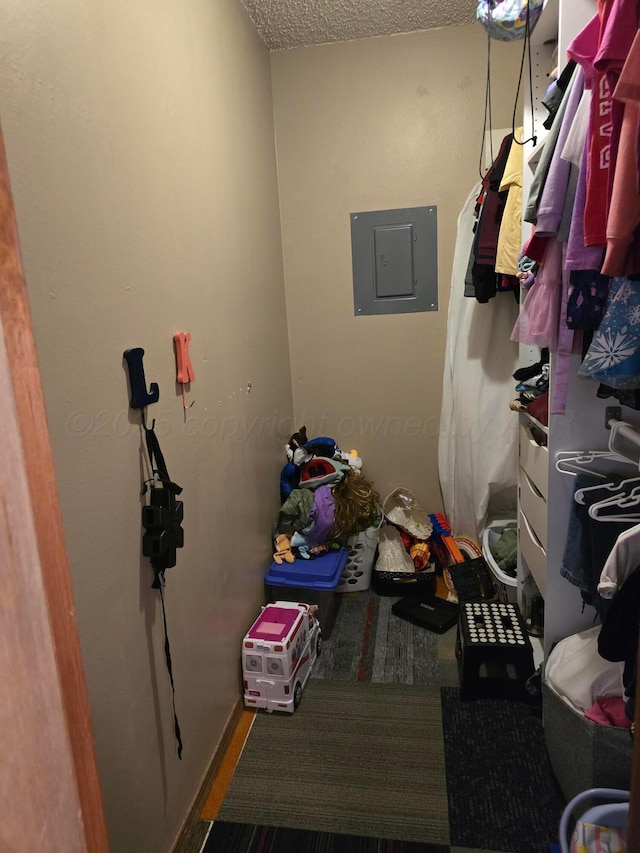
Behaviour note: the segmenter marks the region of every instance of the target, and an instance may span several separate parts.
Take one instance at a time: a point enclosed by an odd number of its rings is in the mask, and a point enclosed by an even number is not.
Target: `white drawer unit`
[[[546,571],[547,557],[546,550],[536,535],[527,519],[521,509],[518,514],[519,530],[519,538],[520,550],[541,594],[544,599],[546,592]]]
[[[521,468],[520,473],[520,508],[536,537],[543,547],[547,549],[547,501],[525,470]]]
[[[521,581],[526,577],[527,569],[531,574],[543,598],[546,592],[548,504],[549,456],[547,447],[538,444],[533,437],[531,424],[523,420],[520,425],[519,449],[520,453],[518,529],[519,551],[525,565],[524,570],[520,575]]]
[[[547,447],[539,445],[532,436],[530,424],[523,422],[520,426],[519,448],[521,468],[525,471],[541,496],[546,500],[548,495],[548,474],[549,456]]]

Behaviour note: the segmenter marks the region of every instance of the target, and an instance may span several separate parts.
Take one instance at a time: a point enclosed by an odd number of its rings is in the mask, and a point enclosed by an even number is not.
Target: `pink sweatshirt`
[[[640,128],[640,33],[637,31],[614,93],[614,98],[624,103],[624,111],[617,156],[607,228],[607,248],[602,271],[604,275],[617,276],[640,274],[640,193],[638,189],[638,139]]]

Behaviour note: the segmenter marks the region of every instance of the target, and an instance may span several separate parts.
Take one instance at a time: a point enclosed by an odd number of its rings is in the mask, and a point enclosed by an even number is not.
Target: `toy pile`
[[[309,560],[341,547],[347,539],[370,527],[378,527],[382,519],[379,497],[373,486],[362,474],[362,461],[355,450],[344,454],[332,438],[323,436],[309,440],[304,426],[290,438],[286,451],[288,461],[281,471],[280,486],[282,506],[272,526],[275,563],[292,562],[297,558]]]
[[[430,539],[433,531],[433,524],[426,512],[420,506],[412,492],[406,489],[398,488],[385,499],[383,506],[385,524],[379,543],[379,556],[376,566],[376,571],[406,572],[419,572],[427,570],[431,561]]]

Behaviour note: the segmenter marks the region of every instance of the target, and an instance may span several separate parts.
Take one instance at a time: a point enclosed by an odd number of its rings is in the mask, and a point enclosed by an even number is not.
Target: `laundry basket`
[[[490,568],[494,577],[495,583],[499,598],[505,603],[517,601],[517,578],[509,575],[500,569],[493,555],[492,546],[508,527],[516,527],[517,523],[515,519],[495,519],[489,522],[483,533],[482,540],[482,548],[483,556]]]
[[[601,850],[606,850],[612,853],[626,853],[626,835],[630,792],[625,790],[604,788],[592,788],[579,793],[570,801],[564,810],[560,820],[559,837],[561,853],[576,853],[581,850],[590,853],[596,853]],[[606,800],[602,805],[592,805],[578,817],[571,839],[569,839],[569,825],[578,807],[588,802],[592,804],[594,800]]]
[[[371,583],[373,566],[379,535],[379,528],[370,527],[347,539],[346,545],[348,553],[347,560],[340,579],[336,588],[336,592],[350,592],[368,589]]]

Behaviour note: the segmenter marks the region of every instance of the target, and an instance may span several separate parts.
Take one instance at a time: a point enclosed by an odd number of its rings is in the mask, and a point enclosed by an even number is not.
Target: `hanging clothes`
[[[640,136],[640,33],[637,33],[614,92],[614,102],[623,104],[624,111],[621,124],[619,144],[607,225],[607,248],[602,273],[612,276],[640,274],[640,199],[638,147]]]
[[[564,118],[557,136],[556,146],[552,153],[546,180],[540,196],[536,212],[536,233],[541,236],[556,236],[561,222],[567,191],[570,169],[570,161],[563,159],[562,154],[584,90],[584,75],[581,68],[577,68],[572,78],[564,111]]]
[[[549,114],[543,123],[543,127],[549,131],[552,125],[559,107],[561,103],[568,84],[572,76],[576,66],[575,60],[570,59],[558,78],[550,85],[541,102],[543,106],[547,109]]]
[[[515,137],[512,142],[499,189],[500,193],[507,193],[497,244],[495,267],[496,273],[512,276],[516,276],[518,269],[518,264],[521,242],[522,197],[523,165],[523,128],[518,128],[515,133]]]
[[[480,208],[472,250],[473,262],[470,268],[474,295],[478,302],[486,303],[495,296],[499,289],[503,289],[501,275],[496,273],[496,261],[498,240],[508,192],[501,192],[500,188],[509,156],[513,135],[509,133],[502,141],[498,154],[483,179],[481,191],[476,202]],[[515,290],[515,282],[511,285]]]
[[[635,526],[633,522],[619,521],[600,521],[591,517],[588,512],[591,506],[611,495],[610,484],[617,481],[614,476],[606,482],[594,483],[591,475],[583,472],[577,475],[575,483],[575,490],[589,488],[583,494],[582,503],[572,500],[568,533],[561,568],[561,575],[580,588],[583,601],[596,609],[602,619],[610,608],[610,602],[598,594],[598,588],[603,570],[619,536]]]
[[[597,588],[598,594],[604,598],[611,599],[622,586],[626,580],[640,565],[640,525],[636,525],[619,535],[613,548],[602,570]]]
[[[606,240],[606,216],[608,205],[608,179],[609,171],[611,94],[608,82],[602,72],[596,72],[594,65],[597,53],[600,30],[600,17],[598,12],[568,46],[568,52],[583,68],[587,84],[592,90],[592,105],[586,154],[584,224],[585,246],[603,247]]]
[[[518,422],[507,406],[513,395],[512,375],[517,367],[518,350],[508,339],[518,307],[513,299],[497,299],[489,306],[464,297],[462,287],[472,246],[475,202],[480,189],[478,185],[469,195],[458,218],[458,226],[452,274],[443,377],[443,388],[438,450],[439,475],[446,517],[456,535],[468,535],[478,540],[490,514],[515,513],[518,457]]]
[[[561,298],[562,292],[561,278],[562,260],[562,246],[555,238],[551,238],[548,243],[543,260],[535,277],[534,283],[527,293],[511,333],[511,340],[527,345],[547,347],[554,353],[557,347]]]
[[[630,720],[635,719],[635,700],[637,673],[637,663],[640,605],[640,572],[635,571],[627,579],[620,590],[613,597],[609,611],[603,622],[598,639],[598,651],[606,661],[624,661],[623,680],[626,703],[625,710]]]
[[[637,31],[639,14],[638,0],[608,0],[599,5],[600,21],[600,30],[597,54],[594,61],[595,75],[603,75],[609,88],[611,111],[606,126],[610,128],[610,142],[605,231],[605,243],[614,180],[617,169],[617,162],[620,138],[625,108],[622,100],[616,99],[614,93]]]
[[[568,84],[550,130],[544,142],[544,147],[537,165],[525,208],[524,217],[525,221],[533,224],[537,224],[538,206],[547,178],[552,158],[556,148],[557,139],[563,124],[564,117],[571,92],[576,77],[575,71]]]
[[[557,354],[555,377],[550,398],[551,412],[557,414],[565,414],[571,362],[574,344],[574,331],[567,323],[567,308],[569,285],[569,278],[565,268],[566,246],[558,237],[567,199],[571,164],[561,156],[580,103],[584,87],[584,75],[581,68],[577,66],[568,86],[562,121],[557,133],[556,144],[551,154],[546,180],[539,197],[536,213],[536,234],[540,237],[553,237],[554,251],[545,262],[544,277],[551,285],[544,294],[549,301],[549,320],[557,324],[557,334],[548,336],[548,347]],[[557,274],[559,280],[553,285],[553,278]],[[559,293],[554,292],[553,287],[557,288]]]
[[[613,100],[613,91],[638,28],[638,0],[609,0],[599,4],[598,12],[569,45],[568,53],[582,65],[592,91],[592,107],[590,117],[589,142],[587,154],[587,179],[584,218],[585,246],[605,247],[607,239],[607,224],[623,111],[621,104]]]
[[[624,389],[640,389],[640,282],[631,281],[626,278],[614,278],[611,282],[605,314],[595,334],[578,372],[578,376],[589,377],[605,383],[610,387]]]

